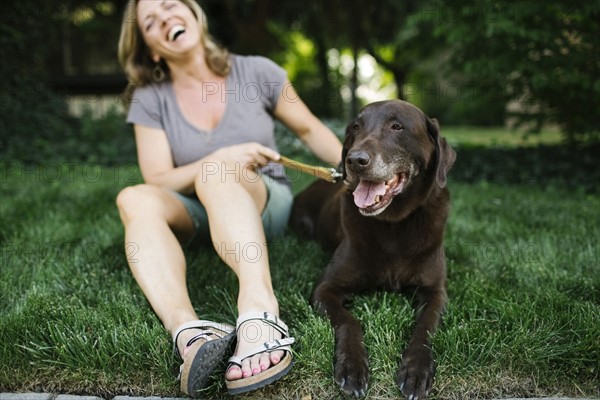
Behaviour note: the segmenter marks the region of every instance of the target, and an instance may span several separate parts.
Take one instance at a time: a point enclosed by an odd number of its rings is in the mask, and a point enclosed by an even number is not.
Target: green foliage
[[[266,54],[287,67],[301,96],[318,116],[329,118],[342,116],[347,106],[341,100],[339,89],[349,80],[328,64],[328,50],[368,52],[391,74],[399,89],[398,97],[406,97],[446,124],[497,125],[507,117],[531,131],[537,131],[546,123],[556,124],[573,140],[592,140],[600,138],[598,114],[600,107],[600,0],[581,2],[562,0],[551,2],[524,0],[505,2],[498,1],[442,0],[417,2],[342,0],[268,3],[229,0],[221,2],[202,2],[210,16],[211,31],[225,43],[246,53]],[[76,55],[70,63],[76,73],[118,72],[115,50],[123,0],[40,1],[24,0],[16,7],[10,3],[0,4],[0,57],[5,61],[0,66],[3,81],[0,85],[0,152],[6,154],[8,147],[25,149],[30,144],[53,142],[54,136],[67,135],[74,129],[61,97],[48,88],[50,71],[61,70],[63,34],[68,27],[73,37],[69,44]]]
[[[64,138],[76,135],[73,126],[75,121],[69,117],[65,101],[39,80],[34,77],[23,75],[13,75],[4,88],[3,97],[0,104],[0,153],[5,158],[27,161],[41,161],[52,157],[53,151],[48,149],[47,143],[54,141],[61,143]]]
[[[0,56],[3,61],[0,65],[0,69],[3,79],[3,84],[11,82],[14,78],[33,77],[45,77],[45,62],[51,49],[48,44],[57,39],[57,32],[56,25],[58,17],[54,2],[39,2],[31,0],[26,0],[19,3],[18,7],[11,3],[3,2],[0,6],[0,14],[2,18],[0,22]]]
[[[116,105],[112,105],[102,117],[94,117],[91,107],[85,107],[82,114],[79,118],[70,117],[63,113],[62,118],[52,118],[44,119],[45,115],[38,110],[27,122],[20,123],[24,118],[18,118],[14,120],[15,128],[12,132],[16,136],[8,138],[1,151],[4,159],[34,164],[52,162],[80,162],[99,163],[105,165],[111,165],[119,163],[136,163],[135,143],[132,128],[125,121],[125,117]],[[57,105],[51,100],[39,104],[51,109]],[[26,129],[33,129],[28,124],[35,124],[37,128],[33,132]]]
[[[415,66],[408,78],[408,82],[404,91],[407,100],[419,107],[429,116],[437,118],[442,125],[495,126],[503,126],[506,116],[506,103],[504,99],[498,97],[497,89],[470,84],[458,74],[454,74],[444,77],[439,68],[440,56]]]
[[[135,142],[132,127],[126,123],[125,115],[119,110],[117,106],[113,105],[109,109],[107,113],[101,117],[95,118],[90,108],[85,109],[79,121],[80,127],[80,136],[71,138],[68,144],[72,147],[65,153],[87,162],[95,162],[108,165],[118,163],[136,162]]]
[[[52,64],[62,51],[61,32],[67,26],[78,26],[82,37],[93,47],[108,40],[113,43],[108,54],[105,46],[96,48],[94,55],[116,60],[116,42],[115,29],[106,21],[121,22],[113,3],[84,0],[75,3],[68,1],[41,1],[25,0],[16,5],[5,2],[0,5],[0,33],[0,59],[7,61],[0,63],[0,73],[4,80],[0,84],[0,153],[3,159],[28,163],[41,163],[51,161],[80,161],[110,163],[131,161],[134,156],[131,130],[125,125],[123,117],[114,108],[101,118],[93,118],[91,109],[86,110],[80,118],[71,117],[68,110],[68,98],[50,87]],[[103,19],[89,17],[94,15],[103,17]]]
[[[584,193],[600,194],[600,188],[597,184],[600,179],[600,170],[597,166],[596,155],[600,150],[599,143],[585,144],[565,143],[564,138],[557,130],[550,131],[546,130],[534,135],[524,135],[518,132],[508,132],[502,128],[448,127],[442,126],[442,133],[457,152],[458,156],[449,179],[455,182],[464,182],[477,183],[482,182],[511,185],[527,185],[538,188],[567,190]]]
[[[269,30],[278,37],[280,42],[285,50],[272,54],[271,58],[285,69],[288,74],[288,78],[293,84],[299,96],[307,105],[312,112],[322,117],[340,116],[343,111],[343,101],[340,95],[340,87],[342,83],[341,75],[338,71],[331,69],[324,73],[314,61],[316,56],[325,57],[327,55],[318,55],[319,51],[324,51],[316,46],[313,40],[307,37],[300,31],[290,30],[274,22],[269,25]]]
[[[598,113],[600,105],[600,0],[577,2],[567,0],[548,2],[526,0],[510,2],[440,1],[433,16],[437,19],[436,33],[445,38],[450,49],[452,66],[466,76],[471,84],[497,92],[499,102],[519,101],[511,111],[518,125],[525,125],[530,131],[538,131],[544,123],[556,123],[570,139],[599,136]]]
[[[597,194],[600,188],[597,183],[600,179],[600,170],[597,166],[597,155],[600,150],[600,145],[596,145],[584,146],[544,145],[533,147],[509,148],[500,148],[492,149],[479,147],[463,148],[457,148],[460,156],[457,160],[457,168],[451,179],[464,182],[476,182],[483,181],[508,184],[519,184],[543,187],[552,187]],[[579,164],[575,168],[574,163]]]
[[[52,2],[35,2],[30,0],[22,2],[16,7],[13,3],[3,2],[0,6],[0,14],[3,18],[0,22],[0,60],[0,75],[3,79],[0,83],[0,153],[5,154],[9,147],[16,146],[24,150],[24,154],[35,151],[39,143],[54,135],[68,134],[71,130],[64,100],[49,89],[46,83],[48,77],[45,64],[49,55],[50,48],[49,44],[56,40],[57,36],[56,24],[57,16]]]

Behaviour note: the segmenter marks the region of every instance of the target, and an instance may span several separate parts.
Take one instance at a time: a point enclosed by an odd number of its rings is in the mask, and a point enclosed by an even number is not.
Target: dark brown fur
[[[369,375],[367,353],[360,324],[343,305],[350,295],[374,290],[409,291],[415,294],[416,322],[412,337],[402,355],[396,380],[404,396],[425,399],[431,387],[435,371],[430,341],[446,305],[446,267],[443,251],[443,236],[451,201],[446,186],[446,175],[457,155],[440,135],[437,122],[409,103],[393,100],[367,105],[347,127],[343,153],[344,184],[332,184],[319,180],[297,196],[291,218],[292,227],[309,235],[335,250],[327,269],[315,287],[311,300],[314,307],[329,318],[335,330],[335,379],[345,393],[360,396],[366,393]],[[360,180],[387,182],[400,172],[411,176],[408,183],[378,215],[363,215],[353,200],[352,193]]]

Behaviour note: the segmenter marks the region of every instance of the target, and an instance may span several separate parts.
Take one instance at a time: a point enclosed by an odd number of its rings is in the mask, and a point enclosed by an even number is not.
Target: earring
[[[158,64],[157,62],[153,70],[153,78],[154,82],[159,83],[163,82],[165,80],[166,74],[160,62]]]

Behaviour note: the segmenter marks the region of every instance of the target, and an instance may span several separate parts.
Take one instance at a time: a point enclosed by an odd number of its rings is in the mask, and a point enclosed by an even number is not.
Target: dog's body
[[[422,399],[426,397],[432,384],[435,368],[430,345],[430,336],[435,330],[446,303],[446,268],[443,250],[443,236],[450,203],[445,176],[455,160],[455,153],[440,135],[436,121],[430,119],[416,107],[401,101],[375,102],[365,107],[347,128],[342,161],[344,184],[332,184],[319,180],[297,196],[291,218],[292,228],[310,235],[335,251],[326,271],[316,286],[311,301],[318,310],[329,318],[335,330],[336,345],[335,377],[344,392],[358,396],[365,394],[368,382],[368,363],[361,326],[343,304],[351,294],[373,290],[414,291],[418,313],[412,338],[402,355],[397,381],[404,396]]]

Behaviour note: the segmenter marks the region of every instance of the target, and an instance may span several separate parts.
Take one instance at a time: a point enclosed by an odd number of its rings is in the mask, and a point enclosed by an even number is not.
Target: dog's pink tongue
[[[384,195],[386,191],[385,183],[368,182],[368,181],[361,180],[357,187],[353,193],[355,205],[360,208],[364,208],[373,205],[375,201],[376,196],[380,195]]]

